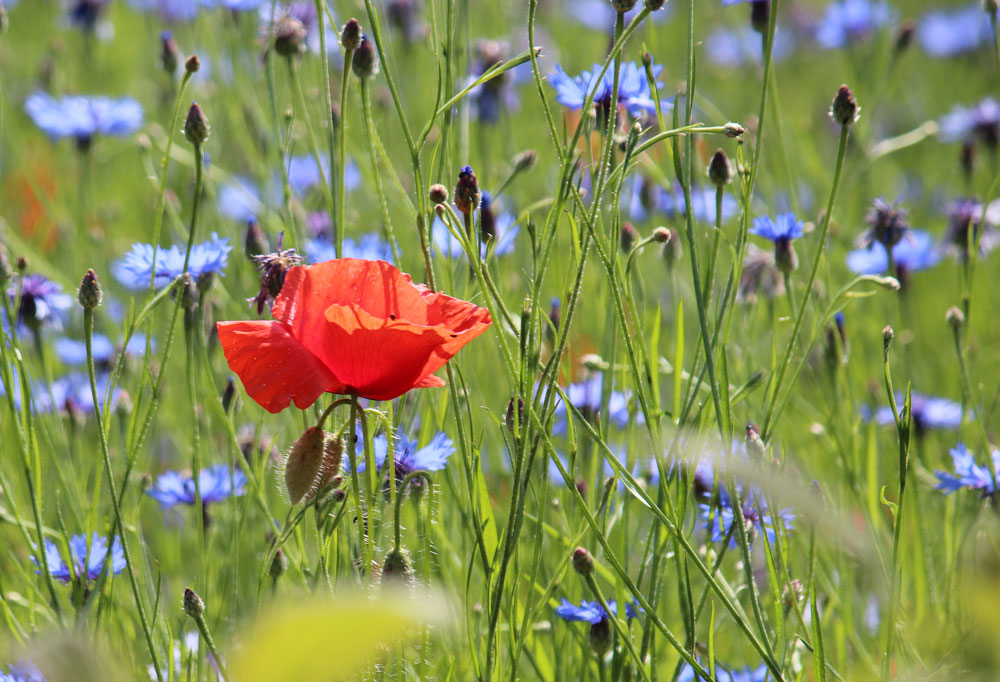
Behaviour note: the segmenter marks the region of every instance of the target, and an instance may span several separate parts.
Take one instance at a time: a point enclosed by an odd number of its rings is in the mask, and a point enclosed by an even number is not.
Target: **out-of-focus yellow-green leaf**
[[[335,599],[315,598],[278,605],[261,613],[243,634],[241,650],[235,654],[230,670],[234,682],[276,682],[310,680],[356,679],[361,670],[372,662],[383,647],[392,647],[402,639],[418,634],[423,626],[444,624],[449,621],[452,613],[450,602],[441,594],[416,597],[407,592],[388,590],[372,597],[359,593],[339,596]]]

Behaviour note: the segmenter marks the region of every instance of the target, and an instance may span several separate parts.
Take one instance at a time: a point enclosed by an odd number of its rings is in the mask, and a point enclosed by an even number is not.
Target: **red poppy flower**
[[[350,394],[375,400],[391,400],[414,388],[442,386],[444,381],[432,375],[467,343],[482,333],[491,323],[490,312],[471,303],[430,291],[387,262],[346,258],[290,268],[272,311],[273,321],[233,321],[217,323],[220,342],[229,366],[241,379],[249,396],[270,412],[277,413],[294,401],[301,410],[312,405],[323,392]]]

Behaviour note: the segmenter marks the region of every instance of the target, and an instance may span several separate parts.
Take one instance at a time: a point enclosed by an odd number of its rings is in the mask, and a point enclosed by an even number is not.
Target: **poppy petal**
[[[345,387],[322,361],[294,338],[286,326],[277,321],[234,321],[216,323],[223,352],[230,367],[240,378],[249,396],[271,413],[281,412],[292,400],[301,409],[309,408],[323,392],[343,393]]]
[[[414,385],[414,388],[424,388],[441,387],[446,385],[446,381],[432,374],[427,376]]]
[[[446,329],[411,324],[407,321],[378,318],[357,306],[345,306],[334,304],[326,310],[327,326],[323,333],[310,341],[309,348],[325,361],[348,387],[359,396],[377,400],[390,400],[421,384],[433,371],[426,368],[431,358],[441,355],[449,337]]]

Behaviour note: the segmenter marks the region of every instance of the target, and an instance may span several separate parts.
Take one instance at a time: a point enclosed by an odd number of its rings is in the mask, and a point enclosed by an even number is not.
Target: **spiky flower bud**
[[[448,189],[442,184],[438,183],[432,185],[429,190],[429,198],[432,204],[445,204],[448,200]]]
[[[275,52],[281,56],[290,57],[295,56],[304,51],[308,31],[301,21],[291,16],[285,16],[279,21],[275,31],[274,46]]]
[[[296,505],[309,493],[314,490],[317,483],[321,476],[326,452],[327,433],[316,425],[307,429],[293,445],[285,460],[284,475],[285,483],[291,504]]]
[[[183,610],[189,616],[197,620],[203,616],[205,608],[204,601],[193,589],[186,587],[183,594]]]
[[[190,55],[185,62],[185,69],[187,73],[192,74],[197,72],[200,68],[200,58],[196,55]]]
[[[382,584],[392,584],[408,586],[413,582],[414,574],[410,552],[404,548],[391,550],[386,556],[381,569],[381,578]]]
[[[590,575],[593,571],[594,567],[593,557],[586,548],[578,547],[572,552],[572,564],[575,571],[582,576]]]
[[[184,132],[186,139],[194,145],[199,146],[208,140],[210,133],[210,128],[208,120],[202,109],[196,102],[192,102],[187,115],[184,126]]]
[[[96,274],[93,269],[89,269],[82,280],[78,293],[78,299],[81,306],[86,310],[93,310],[101,304],[103,294]]]
[[[620,234],[620,245],[622,252],[628,254],[635,245],[639,237],[639,233],[638,232],[631,222],[626,221],[622,223]]]
[[[481,194],[476,176],[471,166],[466,164],[460,171],[458,181],[455,190],[455,204],[459,211],[467,215],[478,209],[481,202]]]
[[[173,76],[179,65],[181,56],[177,44],[170,31],[163,31],[161,34],[161,49],[160,62],[162,67],[169,75]]]
[[[712,183],[718,187],[722,187],[730,182],[732,177],[732,169],[728,157],[721,148],[715,152],[711,159],[707,169],[707,173]]]
[[[352,51],[357,49],[361,42],[362,37],[362,33],[360,25],[357,19],[353,18],[347,21],[343,27],[340,38],[341,45],[348,51]]]
[[[352,63],[352,69],[355,75],[362,80],[373,77],[378,73],[379,69],[378,59],[374,44],[369,40],[367,36],[362,35],[361,40],[357,48],[354,52]]]
[[[951,306],[946,313],[946,321],[953,329],[957,330],[965,323],[965,317],[962,311],[957,306]]]
[[[665,244],[671,240],[671,231],[667,228],[663,226],[658,226],[652,233],[652,237],[654,241],[661,244]]]
[[[254,257],[263,255],[269,252],[269,245],[265,236],[259,224],[254,218],[248,221],[244,244],[246,257],[253,261]]]
[[[851,125],[858,120],[860,113],[860,108],[853,94],[847,85],[841,85],[835,97],[831,106],[830,115],[836,122],[843,126],[847,126]]]
[[[538,157],[537,151],[529,149],[521,152],[514,157],[513,163],[514,171],[519,173],[528,171],[536,165]]]

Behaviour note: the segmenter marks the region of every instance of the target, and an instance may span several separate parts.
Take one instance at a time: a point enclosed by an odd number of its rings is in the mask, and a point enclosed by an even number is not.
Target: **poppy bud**
[[[723,128],[723,133],[730,138],[737,138],[742,136],[747,130],[740,124],[733,122],[727,122]]]
[[[162,68],[171,76],[175,73],[180,61],[180,53],[177,45],[170,31],[163,31],[161,34],[161,55],[160,60]]]
[[[527,171],[534,167],[537,162],[538,154],[536,150],[525,150],[515,156],[513,162],[514,171],[519,173]]]
[[[184,126],[184,132],[186,139],[194,145],[199,146],[209,139],[210,132],[210,128],[208,120],[200,106],[196,102],[192,102],[187,115]]]
[[[455,204],[459,211],[467,215],[479,208],[481,201],[481,195],[477,179],[471,165],[466,165],[460,171],[458,181],[455,190]]]
[[[622,223],[620,234],[620,245],[622,252],[627,254],[631,251],[639,237],[638,232],[631,222],[626,221]]]
[[[185,69],[187,73],[192,74],[200,70],[200,58],[196,55],[192,55],[187,58],[185,65]]]
[[[344,450],[344,440],[332,437],[327,437],[324,443],[321,473],[316,489],[321,490],[328,486],[337,487],[342,483],[343,479],[340,475],[342,459]]]
[[[882,332],[883,344],[883,348],[884,352],[888,352],[889,348],[894,337],[894,332],[891,326],[886,325]]]
[[[341,32],[340,41],[345,50],[350,51],[356,50],[361,43],[362,35],[360,24],[357,19],[353,18],[346,22]]]
[[[378,59],[374,45],[365,35],[362,35],[361,41],[354,53],[352,63],[352,69],[354,73],[358,78],[363,80],[375,76],[379,70]]]
[[[611,4],[616,11],[620,13],[624,13],[628,12],[633,9],[635,5],[637,0],[611,0]]]
[[[602,657],[610,650],[612,642],[612,631],[608,617],[604,617],[599,621],[591,625],[589,636],[591,647],[595,654]]]
[[[297,55],[305,49],[305,43],[307,35],[307,30],[301,21],[291,16],[285,16],[279,22],[276,29],[274,41],[274,49],[280,56],[291,57]]]
[[[314,490],[317,483],[321,476],[326,456],[326,447],[327,433],[318,427],[314,426],[307,429],[293,445],[286,458],[284,468],[284,475],[285,483],[291,504],[296,505],[309,493]]]
[[[288,564],[288,558],[280,547],[276,551],[269,568],[269,573],[271,578],[276,581],[286,572]]]
[[[183,594],[183,610],[189,616],[197,620],[203,617],[205,606],[201,597],[190,588],[186,587]]]
[[[572,562],[574,570],[579,574],[583,576],[588,576],[593,572],[594,566],[593,558],[587,549],[578,546],[572,553]]]
[[[769,29],[770,17],[770,0],[752,0],[750,22],[753,29],[757,32],[763,35],[767,33]]]
[[[221,396],[221,402],[224,412],[229,413],[234,401],[236,393],[236,388],[234,379],[231,375],[227,380],[227,381]]]
[[[448,200],[448,189],[442,184],[437,183],[431,186],[429,190],[429,198],[432,204],[445,204]]]
[[[860,109],[854,96],[847,85],[841,85],[835,97],[831,106],[830,115],[836,122],[843,126],[848,126],[856,122],[859,116]]]
[[[256,219],[248,220],[244,246],[247,258],[253,260],[255,256],[260,256],[269,252],[269,246],[266,238]]]
[[[786,238],[782,238],[775,241],[775,264],[778,270],[786,274],[791,274],[798,266],[798,259],[791,239]]]
[[[661,244],[665,244],[669,242],[671,238],[671,231],[667,228],[663,226],[659,226],[653,231],[652,236],[654,241]]]
[[[732,169],[727,156],[723,150],[719,149],[714,154],[708,166],[707,173],[710,179],[717,187],[721,187],[729,183],[732,177]]]
[[[89,269],[82,280],[78,293],[78,299],[81,306],[86,310],[93,310],[101,304],[103,294],[96,275],[93,269]]]
[[[381,568],[381,578],[382,584],[394,584],[407,586],[412,583],[414,576],[410,552],[406,548],[393,549],[386,557]]]
[[[961,310],[955,306],[951,306],[946,313],[946,321],[953,329],[957,330],[965,323],[965,317]]]
[[[745,444],[747,453],[751,459],[763,459],[766,451],[766,447],[761,437],[759,428],[754,422],[748,422],[745,429]]]

